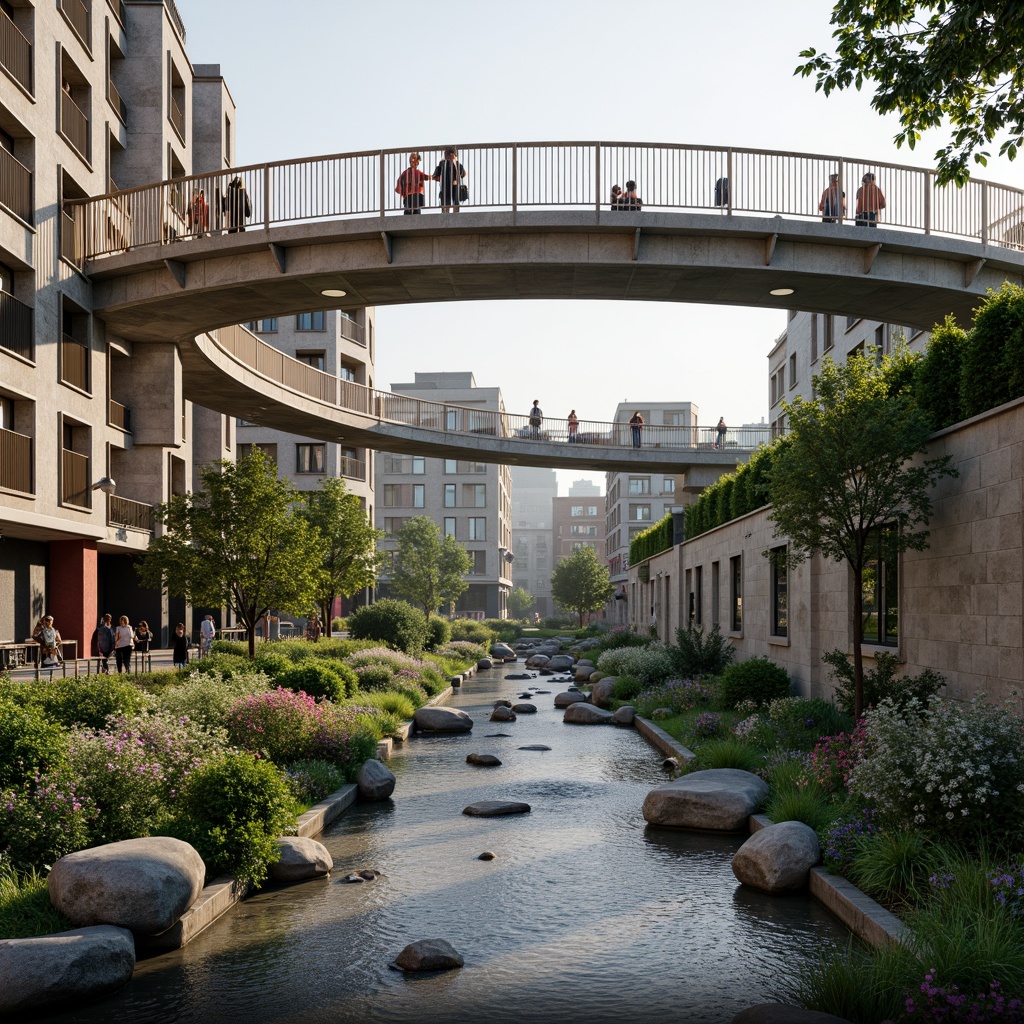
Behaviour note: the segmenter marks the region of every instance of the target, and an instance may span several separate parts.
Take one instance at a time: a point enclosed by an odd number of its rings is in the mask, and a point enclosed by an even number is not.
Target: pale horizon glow
[[[296,0],[286,8],[266,0],[252,0],[243,7],[225,0],[175,0],[188,32],[188,53],[194,64],[219,64],[236,105],[237,165],[369,149],[551,140],[673,142],[831,154],[926,167],[948,136],[933,132],[912,151],[894,147],[899,119],[873,113],[868,90],[823,96],[792,72],[805,46],[830,47],[830,4],[822,0],[682,2],[635,0],[627,6],[605,0],[522,0],[515,5],[466,4],[446,16],[408,0],[372,5],[352,0]],[[618,403],[689,401],[698,407],[700,424],[761,422],[768,413],[767,355],[786,325],[785,312],[767,309],[647,302],[513,300],[378,307],[375,386],[385,389],[420,372],[472,371],[480,387],[500,387],[508,410],[525,413],[536,397],[549,419],[564,419],[573,407],[581,419],[609,420]],[[977,176],[1013,185],[1021,178],[1021,166],[993,157]],[[559,469],[559,495],[576,479],[591,479],[604,489],[604,473]]]

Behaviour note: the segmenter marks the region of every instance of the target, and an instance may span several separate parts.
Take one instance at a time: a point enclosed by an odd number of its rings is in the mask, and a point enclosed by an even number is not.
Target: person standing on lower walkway
[[[114,632],[114,650],[118,674],[129,672],[131,667],[130,662],[134,644],[134,631],[130,625],[129,619],[125,614],[119,617],[119,623]]]
[[[190,644],[189,638],[185,635],[184,624],[179,622],[175,629],[175,633],[172,639],[172,655],[174,668],[179,669],[183,669],[187,667],[188,655]]]
[[[631,430],[632,448],[640,448],[642,441],[642,432],[644,420],[639,411],[635,411],[629,422]]]
[[[861,187],[856,192],[856,226],[876,228],[879,215],[882,209],[886,208],[886,200],[881,190],[875,181],[875,175],[870,172],[864,174]]]
[[[417,152],[409,154],[409,167],[399,175],[395,190],[402,198],[404,215],[419,215],[425,203],[424,184],[432,178],[420,169],[421,155]]]
[[[574,408],[570,413],[567,420],[568,434],[568,443],[576,443],[578,427],[578,419]]]
[[[529,419],[530,435],[532,439],[539,439],[541,427],[543,419],[543,414],[539,404],[539,400],[534,400],[533,405],[529,413]]]
[[[109,658],[114,649],[114,633],[111,613],[103,615],[94,634],[94,653],[101,662],[100,671],[105,674],[109,674]]]
[[[716,427],[716,440],[714,446],[716,449],[725,447],[727,427],[723,417],[720,418]]]

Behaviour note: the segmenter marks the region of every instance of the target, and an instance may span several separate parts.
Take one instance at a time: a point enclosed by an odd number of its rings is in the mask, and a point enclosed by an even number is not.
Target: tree
[[[464,578],[473,565],[467,550],[450,536],[441,539],[438,525],[428,516],[418,516],[410,519],[397,535],[398,547],[395,555],[391,581],[391,591],[421,605],[428,617],[435,612],[441,603],[452,604],[469,587]]]
[[[796,565],[815,553],[850,566],[853,578],[851,615],[855,682],[855,718],[863,712],[863,665],[861,645],[865,575],[877,555],[890,562],[905,550],[924,550],[928,544],[927,523],[932,513],[928,490],[942,477],[958,475],[949,457],[921,460],[931,428],[926,416],[915,403],[905,363],[916,358],[902,349],[876,363],[877,349],[853,357],[840,367],[827,358],[813,381],[814,400],[783,403],[789,426],[785,444],[779,445],[769,484],[771,514],[778,536],[788,538],[787,564]]]
[[[519,619],[524,618],[536,602],[536,598],[524,589],[520,587],[516,587],[509,594],[507,600],[508,611],[511,617],[515,619]]]
[[[356,495],[348,492],[342,479],[328,477],[321,480],[321,490],[306,493],[299,514],[323,537],[320,549],[322,572],[316,595],[316,601],[324,627],[330,629],[331,611],[337,595],[347,597],[374,584],[382,555],[377,549],[377,540],[385,534],[374,528]]]
[[[952,141],[937,152],[938,184],[963,184],[969,176],[968,160],[985,166],[993,138],[1005,134],[998,153],[1014,160],[1024,138],[1024,24],[1018,0],[836,0],[831,17],[836,56],[807,49],[799,54],[807,60],[795,69],[802,77],[817,76],[816,89],[827,94],[854,86],[858,91],[867,80],[877,87],[871,105],[881,113],[898,112],[902,126],[894,141],[913,149],[924,131],[949,121],[953,129]]]
[[[321,565],[316,553],[322,541],[309,522],[295,513],[299,495],[287,481],[278,480],[275,466],[256,448],[251,454],[234,464],[226,461],[201,469],[202,490],[177,496],[154,508],[154,518],[168,529],[166,533],[152,541],[140,564],[139,575],[144,585],[162,588],[193,603],[211,606],[230,605],[248,631],[250,658],[255,654],[255,625],[272,607],[301,612],[314,599]]]
[[[577,549],[555,567],[551,578],[553,599],[562,607],[578,615],[580,627],[584,626],[584,615],[588,619],[591,612],[601,609],[614,593],[614,588],[611,583],[608,567],[600,562],[594,550],[587,545]]]

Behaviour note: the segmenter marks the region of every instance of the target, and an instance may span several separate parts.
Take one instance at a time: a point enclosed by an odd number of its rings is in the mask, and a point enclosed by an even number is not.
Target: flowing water
[[[631,728],[565,725],[551,701],[561,687],[543,676],[528,682],[503,679],[518,666],[479,673],[449,703],[473,715],[472,734],[412,738],[388,762],[398,779],[392,802],[355,805],[320,837],[335,861],[333,877],[265,891],[239,905],[187,947],[140,963],[131,984],[112,998],[46,1019],[56,1022],[174,1022],[469,1024],[547,1023],[626,1024],[633,1021],[728,1022],[741,1008],[778,998],[800,967],[849,936],[845,929],[810,896],[770,897],[738,885],[729,864],[743,837],[697,834],[647,826],[640,811],[646,793],[665,779],[660,755]],[[465,968],[443,973],[406,975],[387,966],[410,941],[445,938],[465,957]],[[508,724],[487,721],[495,698],[514,698],[533,685],[553,692],[533,699],[539,711]],[[532,813],[499,818],[465,817],[463,807],[483,799],[521,800],[531,804]],[[504,763],[495,769],[465,764],[470,752],[495,753]],[[348,871],[375,868],[383,877],[361,885],[342,882]],[[547,744],[551,751],[520,750],[526,744]],[[488,849],[497,855],[491,862],[476,857]]]

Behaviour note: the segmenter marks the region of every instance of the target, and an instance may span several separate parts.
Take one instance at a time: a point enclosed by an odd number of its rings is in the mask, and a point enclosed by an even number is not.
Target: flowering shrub
[[[358,672],[363,667],[374,665],[385,665],[394,673],[404,669],[418,670],[424,667],[425,662],[402,652],[383,647],[374,647],[361,650],[350,655],[345,659],[345,663]]]
[[[318,720],[310,748],[312,758],[328,761],[338,767],[347,781],[353,781],[363,763],[376,754],[378,735],[365,718],[372,720],[385,717],[388,713],[378,708],[358,706],[341,707],[334,705],[320,705]]]
[[[601,671],[611,675],[629,675],[639,680],[646,686],[652,686],[670,677],[672,673],[672,660],[668,651],[661,646],[648,646],[644,647],[625,647],[605,651],[598,657],[597,668]]]
[[[356,672],[358,679],[358,689],[365,691],[380,691],[389,689],[393,678],[393,672],[389,666],[382,664],[372,664],[358,668]]]
[[[48,720],[41,709],[32,705],[22,706],[4,695],[0,700],[0,786],[16,785],[62,761],[65,753],[66,739],[60,726]]]
[[[759,727],[763,724],[763,717],[759,714],[752,714],[737,723],[733,728],[733,734],[739,737],[744,738],[749,736]]]
[[[847,788],[851,773],[862,755],[865,735],[865,726],[862,720],[851,733],[842,733],[822,738],[815,746],[809,756],[808,765],[813,778],[826,792],[835,793]]]
[[[309,695],[278,687],[274,690],[251,695],[238,702],[228,713],[226,719],[228,734],[232,742],[250,752],[262,752],[274,762],[281,765],[312,756],[313,737],[319,723],[323,708]]]
[[[1024,922],[1024,864],[1020,864],[1010,869],[992,872],[989,876],[989,882],[993,890],[995,901],[1007,910],[1011,916]]]
[[[637,695],[635,705],[640,715],[648,715],[655,709],[664,707],[669,709],[672,714],[678,714],[711,703],[713,694],[708,684],[693,680],[680,680],[676,679],[664,683],[659,686],[646,690]]]
[[[167,687],[156,696],[155,703],[157,709],[174,718],[186,716],[192,721],[210,727],[222,727],[229,711],[240,699],[266,690],[270,681],[263,673],[237,674],[225,679],[217,672],[204,674],[192,672],[181,683]]]
[[[846,875],[862,837],[872,835],[878,831],[875,822],[876,815],[873,810],[865,808],[853,816],[840,819],[832,824],[823,834],[821,846],[824,865],[831,872],[842,875]]]
[[[955,983],[947,988],[937,985],[936,971],[933,967],[926,975],[919,988],[920,996],[907,998],[905,1005],[907,1021],[938,1022],[973,1024],[998,1020],[1011,1024],[1020,1024],[1024,1019],[1024,1003],[1018,998],[1007,998],[1002,995],[999,982],[994,980],[990,982],[987,990],[972,997],[961,992]]]
[[[982,829],[1019,833],[1024,807],[1024,761],[1021,754],[1024,738],[1024,723],[1011,713],[976,700],[963,707],[937,698],[926,708],[913,699],[900,709],[886,701],[866,713],[865,754],[849,775],[850,788],[876,807],[884,824],[913,825],[932,837],[954,840],[976,837]]]
[[[449,657],[461,660],[478,660],[488,656],[487,648],[467,640],[452,640],[442,646],[436,653],[444,657]]]
[[[321,760],[304,760],[295,763],[287,769],[285,774],[293,795],[301,804],[314,804],[341,787],[345,781],[344,773],[336,766]]]
[[[697,737],[706,738],[715,736],[719,734],[721,730],[721,719],[719,715],[712,712],[702,712],[695,720],[693,724],[693,732]]]
[[[81,795],[82,786],[66,766],[44,774],[37,774],[19,786],[0,792],[0,833],[3,850],[14,865],[21,869],[40,868],[50,865],[58,858],[88,845],[90,829],[96,810],[91,798]]]

